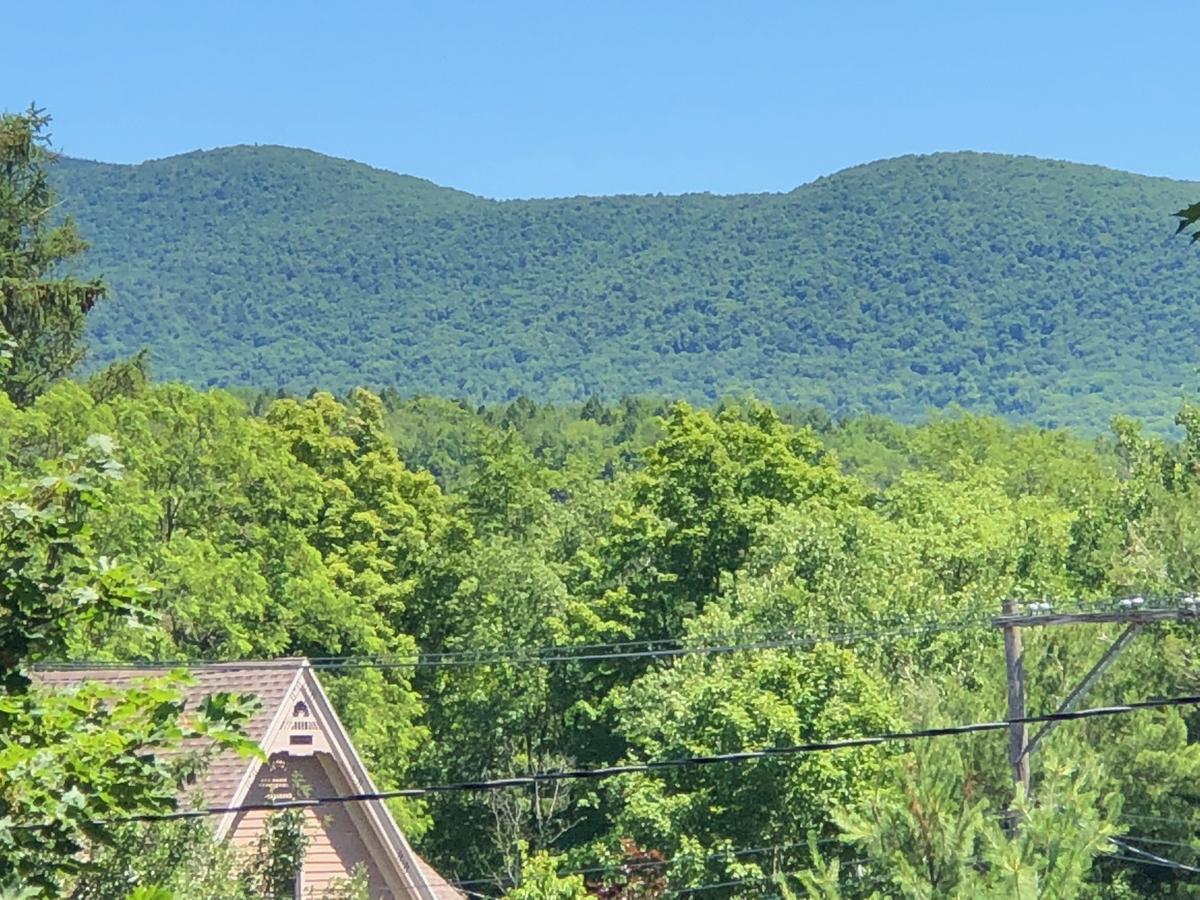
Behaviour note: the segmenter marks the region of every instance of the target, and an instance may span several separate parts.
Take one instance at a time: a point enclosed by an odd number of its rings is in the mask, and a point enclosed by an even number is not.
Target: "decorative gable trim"
[[[247,762],[246,768],[231,798],[224,802],[231,808],[242,805],[263,763],[256,759],[252,759]],[[273,716],[259,747],[269,757],[266,748],[270,746],[271,736],[278,731],[283,714],[287,708],[287,704],[280,704]],[[214,831],[218,840],[226,840],[237,816],[237,811],[230,811],[222,815],[218,820]],[[307,661],[297,662],[297,668],[286,695],[291,697],[302,677],[303,670],[307,667]]]
[[[377,793],[376,788],[332,705],[307,661],[299,662],[296,676],[264,735],[259,747],[269,757],[273,754],[284,753],[294,756],[308,756],[316,753],[327,754],[348,786],[350,795]],[[437,900],[437,895],[430,884],[419,859],[405,838],[382,800],[363,800],[354,802],[379,845],[386,853],[392,869],[399,873],[410,896],[424,900]],[[261,765],[253,760],[229,805],[234,808],[244,803]],[[221,818],[218,835],[224,838],[237,815],[232,813]]]
[[[281,705],[282,717],[277,730],[268,729],[267,737],[263,740],[263,749],[268,757],[277,753],[286,753],[292,756],[308,756],[318,753],[331,754],[330,734],[340,731],[340,723],[322,721],[320,705],[311,695],[308,685],[308,679],[300,676]]]

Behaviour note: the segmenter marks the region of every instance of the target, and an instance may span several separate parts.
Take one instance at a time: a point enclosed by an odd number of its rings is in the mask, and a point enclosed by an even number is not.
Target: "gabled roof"
[[[268,662],[246,662],[188,667],[193,683],[184,687],[183,692],[188,709],[193,708],[206,697],[219,692],[255,694],[261,705],[245,726],[247,736],[262,747],[272,722],[295,686],[301,670],[308,662],[302,658],[291,658]],[[136,682],[169,674],[173,669],[156,667],[102,668],[38,668],[31,674],[35,682],[50,687],[73,688],[89,681],[118,687],[128,687]],[[214,806],[233,806],[236,791],[247,772],[258,765],[257,761],[228,750],[214,756],[196,787],[206,804]],[[185,743],[182,752],[208,750],[209,742],[194,739]]]
[[[261,705],[244,727],[247,735],[268,756],[285,746],[284,733],[294,705],[302,700],[320,726],[323,750],[329,753],[356,795],[376,793],[375,786],[307,660],[299,657],[267,661],[194,665],[186,667],[193,682],[182,689],[189,708],[216,692],[255,694]],[[361,809],[413,896],[432,900],[463,897],[413,851],[382,800],[361,801]],[[257,759],[244,757],[230,749],[213,756],[195,789],[208,807],[231,808],[243,804],[262,763]],[[92,681],[115,686],[128,686],[137,681],[169,674],[173,669],[162,667],[95,668],[40,667],[31,674],[37,683],[66,690]],[[236,815],[231,813],[219,817],[214,831],[224,838]],[[179,753],[208,749],[204,740],[189,740]]]

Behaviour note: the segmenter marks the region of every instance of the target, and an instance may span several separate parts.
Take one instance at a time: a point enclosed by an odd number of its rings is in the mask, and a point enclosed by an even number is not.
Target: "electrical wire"
[[[663,896],[667,897],[682,897],[692,894],[738,886],[742,884],[758,883],[797,876],[808,870],[794,870],[785,872],[772,873],[759,876],[752,876],[721,882],[685,887],[667,891]],[[864,859],[854,861],[850,864],[864,863],[868,861]]]
[[[559,877],[582,876],[606,874],[618,874],[672,866],[678,859],[652,859],[604,865],[596,865],[558,872]],[[785,843],[709,854],[700,858],[699,862],[711,862],[741,858],[810,846],[807,841]],[[1128,841],[1193,850],[1200,850],[1196,845],[1138,835],[1123,835],[1120,842],[1112,839],[1115,845]],[[509,878],[476,878],[468,879],[448,880],[449,884],[468,893],[467,888],[483,885],[500,885],[512,882]],[[1166,865],[1166,862],[1152,861],[1136,857],[1123,857],[1116,854],[1107,854],[1102,859]],[[843,842],[841,837],[829,837],[814,841],[818,847]],[[862,859],[849,862],[842,865],[867,864],[868,860]],[[729,886],[724,882],[721,886]]]
[[[1137,856],[1126,856],[1114,853],[1101,855],[1098,859],[1116,862],[1122,862],[1160,867],[1171,869],[1181,869],[1186,868],[1179,864],[1168,861],[1161,861],[1153,859],[1141,858]],[[1199,870],[1190,870],[1194,872]]]
[[[1110,842],[1122,849],[1138,855],[1124,856],[1116,854],[1104,854],[1101,859],[1157,866],[1187,872],[1191,874],[1200,874],[1200,869],[1162,857],[1136,847],[1114,838],[1109,838]],[[808,870],[795,870],[749,877],[721,882],[681,888],[666,892],[665,897],[681,897],[694,893],[727,888],[749,883],[758,883],[779,878],[796,877]],[[843,863],[848,866],[869,864],[871,860],[864,858]],[[887,879],[881,878],[866,879],[864,883],[877,883]]]
[[[527,665],[671,658],[698,655],[723,655],[746,651],[804,648],[823,643],[850,644],[887,638],[915,636],[988,627],[991,619],[932,623],[884,630],[770,636],[751,641],[687,646],[679,638],[650,640],[609,645],[581,645],[589,648],[612,646],[612,651],[579,653],[570,645],[552,648],[551,652],[497,651],[467,651],[409,656],[315,657],[307,661],[314,671],[339,671],[361,669],[407,669],[464,666]],[[180,659],[131,662],[96,661],[74,661],[37,664],[33,670],[76,671],[129,671],[183,668],[219,667],[222,671],[295,669],[295,661],[233,661]],[[648,649],[635,650],[619,648],[644,644]],[[677,646],[654,649],[653,645],[669,643]]]
[[[893,620],[894,627],[868,631],[842,631],[836,627],[844,623],[830,622],[822,633],[797,634],[793,632],[764,636],[750,641],[688,646],[682,637],[633,639],[617,642],[570,645],[550,645],[527,648],[419,652],[415,654],[311,657],[308,662],[313,669],[329,671],[360,669],[422,668],[451,666],[532,665],[723,654],[758,650],[800,648],[822,643],[849,644],[892,637],[908,637],[992,626],[996,613],[994,609],[964,610],[961,618],[948,621],[932,619],[920,625]],[[92,669],[127,670],[220,666],[223,670],[295,668],[295,662],[203,659],[160,659],[132,662],[105,660],[79,660],[36,665],[34,669],[51,668],[58,670]],[[1111,611],[1116,600],[1057,602],[1054,611]],[[1183,599],[1173,598],[1170,602],[1179,606]]]
[[[1122,817],[1130,820],[1185,825],[1190,826],[1194,829],[1200,829],[1200,820],[1188,819],[1183,819],[1175,817],[1169,817],[1149,815],[1133,814],[1127,814],[1123,813]]]
[[[1193,874],[1200,874],[1200,868],[1195,867],[1164,858],[1116,838],[1109,838],[1110,842],[1122,850],[1136,854],[1140,861],[1147,862],[1168,867]]]
[[[1120,840],[1136,841],[1145,844],[1151,844],[1161,846],[1167,846],[1191,850],[1195,852],[1200,850],[1200,844],[1196,844],[1179,841],[1136,835],[1122,834]]]
[[[759,876],[751,876],[727,881],[680,888],[666,892],[665,897],[681,897],[689,894],[733,887],[739,885],[795,877],[804,874],[810,870],[793,870],[790,871],[770,873]],[[868,879],[860,878],[854,878],[855,883],[862,885],[876,884],[886,880],[886,878],[877,877]],[[845,866],[866,865],[871,861],[867,857],[841,863]]]
[[[794,871],[772,873],[680,888],[668,891],[664,896],[669,897],[683,897],[690,894],[735,887],[742,884],[759,883],[780,878],[796,877],[809,870],[792,870]],[[1200,869],[1158,856],[1118,840],[1110,838],[1112,844],[1139,855],[1125,856],[1114,854],[1103,855],[1100,859],[1151,865],[1185,871],[1191,873],[1200,873]],[[843,863],[844,866],[865,865],[870,863],[870,859],[862,858]],[[877,883],[887,879],[878,877],[871,879],[855,879],[863,883]],[[817,843],[826,843],[837,838],[825,840]],[[463,884],[471,882],[453,882],[453,884]],[[780,846],[801,846],[798,844]],[[1135,839],[1145,841],[1144,837]],[[657,864],[666,864],[666,860]],[[778,848],[762,848],[768,850]]]
[[[626,872],[670,866],[676,863],[678,859],[653,859],[603,865],[597,865],[559,872],[560,877]],[[761,847],[745,848],[740,850],[714,853],[701,857],[699,861],[709,862],[741,858],[745,856],[758,855],[770,852],[808,846],[807,842],[792,842]],[[477,879],[455,880],[448,882],[454,886],[492,884],[498,884],[497,878],[475,878]],[[818,846],[839,842],[841,838],[831,837],[815,841]]]
[[[134,814],[114,821],[127,822],[169,821],[256,811],[268,811],[400,798],[414,798],[450,792],[482,792],[574,780],[596,780],[631,774],[647,774],[671,769],[753,761],[926,739],[1003,730],[1015,724],[1030,724],[1054,721],[1071,721],[1127,714],[1143,710],[1200,705],[1200,694],[1177,697],[1148,699],[1117,706],[1100,707],[953,726],[881,733],[875,735],[806,742],[801,744],[730,753],[665,759],[587,769],[546,771],[506,778],[477,780],[354,794],[172,811],[167,813]]]

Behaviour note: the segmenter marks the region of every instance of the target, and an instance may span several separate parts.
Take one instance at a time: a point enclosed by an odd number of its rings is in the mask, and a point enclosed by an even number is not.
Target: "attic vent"
[[[289,743],[292,745],[313,745],[313,735],[309,734],[293,734],[289,736]]]
[[[295,704],[292,714],[293,718],[305,718],[309,716],[310,712],[307,705],[304,701],[300,701]]]

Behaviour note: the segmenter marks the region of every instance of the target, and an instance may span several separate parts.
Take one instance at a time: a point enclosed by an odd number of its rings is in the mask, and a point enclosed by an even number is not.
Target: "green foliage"
[[[174,896],[171,892],[163,888],[155,887],[138,887],[128,895],[127,900],[173,900]]]
[[[6,349],[7,363],[0,373],[0,387],[18,406],[27,404],[55,380],[71,371],[83,357],[84,317],[106,290],[99,280],[81,282],[72,277],[55,277],[61,268],[87,249],[71,219],[58,220],[56,196],[48,180],[47,166],[54,161],[46,133],[49,118],[33,106],[23,114],[0,114],[0,333],[12,336],[12,345]]]
[[[251,869],[251,879],[257,895],[267,900],[288,900],[295,897],[297,880],[300,874],[307,848],[310,842],[304,828],[304,811],[299,809],[274,812],[267,820],[259,838]]]
[[[964,760],[954,747],[943,744],[923,748],[905,760],[869,799],[835,817],[844,840],[864,855],[875,895],[911,898],[968,897],[1080,897],[1095,857],[1112,850],[1108,840],[1116,829],[1109,823],[1116,813],[1113,796],[1102,798],[1098,790],[1099,772],[1083,763],[1070,766],[1050,761],[1037,805],[1019,799],[1010,813],[1019,826],[1015,834],[1005,831],[1006,812],[992,808],[968,774]]]
[[[561,862],[550,854],[543,852],[529,855],[527,846],[522,845],[523,858],[520,883],[505,893],[505,897],[511,900],[583,900],[590,895],[585,887],[583,877],[578,875],[561,876],[557,873]]]
[[[414,645],[407,630],[421,599],[429,594],[462,531],[432,477],[406,469],[381,430],[381,410],[367,397],[343,406],[324,394],[304,403],[280,402],[268,419],[250,417],[234,398],[220,393],[203,394],[182,386],[139,386],[132,397],[120,394],[99,400],[79,385],[62,382],[23,411],[10,410],[0,442],[9,466],[37,470],[38,460],[85,437],[93,426],[116,436],[125,476],[110,485],[111,502],[91,517],[89,537],[100,556],[125,559],[158,586],[152,594],[139,596],[146,617],[137,623],[117,616],[93,624],[83,616],[54,619],[65,634],[56,655],[229,659],[290,654],[409,653]],[[410,687],[411,672],[398,669],[332,676],[329,685],[381,783],[396,784],[406,776],[426,733],[418,722],[422,703]],[[396,806],[405,825],[417,835],[425,823],[419,803]],[[372,705],[388,707],[389,717],[374,716]]]
[[[1200,350],[1179,336],[1200,332],[1194,297],[1200,284],[1200,261],[1164,227],[1165,217],[1197,195],[1193,184],[1025,157],[964,153],[904,157],[856,167],[778,195],[583,198],[496,202],[309,152],[275,147],[237,147],[124,166],[65,160],[55,171],[55,183],[96,247],[90,264],[110,278],[116,298],[91,316],[90,345],[99,364],[121,359],[149,345],[155,371],[169,379],[301,392],[369,385],[503,404],[521,395],[558,403],[649,392],[699,403],[751,391],[766,400],[819,406],[837,415],[877,412],[906,421],[953,404],[1022,421],[1081,426],[1098,433],[1116,413],[1141,417],[1156,431],[1167,429],[1182,389],[1193,387]]]
[[[70,896],[74,900],[111,900],[116,897],[131,900],[143,896],[157,900],[251,900],[248,884],[258,879],[243,874],[246,864],[235,849],[216,840],[208,824],[197,820],[123,825],[111,845],[99,853],[94,864],[76,884]]]
[[[988,625],[927,632],[928,624],[986,619],[1004,598],[1112,597],[1123,591],[1187,592],[1200,588],[1200,527],[1194,526],[1198,418],[1189,404],[1178,415],[1184,438],[1173,443],[1122,420],[1100,441],[958,414],[913,427],[878,419],[831,421],[802,408],[729,401],[713,411],[649,401],[484,407],[368,395],[258,398],[122,378],[103,384],[57,383],[24,409],[0,400],[0,482],[6,490],[5,584],[23,590],[43,628],[11,665],[19,678],[28,657],[129,658],[382,654],[396,665],[322,674],[329,693],[379,783],[397,786],[724,752],[998,717],[1005,693],[998,646]],[[1200,861],[1191,789],[1200,772],[1194,715],[1166,711],[1063,725],[1034,755],[1034,789],[1017,839],[1000,827],[1011,798],[1003,742],[994,735],[694,768],[485,794],[451,792],[393,807],[408,834],[441,872],[531,891],[578,891],[577,868],[600,869],[589,889],[613,897],[721,884],[713,896],[768,896],[799,886],[818,896],[1007,896],[1017,889],[1065,896],[1182,896],[1172,870],[1132,865],[1104,844],[1110,833],[1170,842],[1171,858]],[[95,744],[116,732],[145,747],[160,739],[150,700],[160,698],[165,742],[194,727],[169,686],[129,698],[5,699],[38,751],[11,764],[21,817],[61,817],[70,846],[87,848],[95,865],[80,873],[53,868],[49,883],[121,898],[140,885],[210,900],[241,900],[269,889],[238,860],[212,859],[199,835],[97,835],[76,828],[68,780],[114,772]],[[1096,704],[1195,690],[1200,664],[1194,629],[1181,624],[1143,633],[1092,692]],[[1027,635],[1030,704],[1053,704],[1074,686],[1118,632],[1105,624]],[[670,637],[697,648],[811,634],[836,640],[731,653],[533,664],[539,648]],[[166,808],[176,773],[145,759],[146,793],[108,791],[113,807]],[[415,651],[499,653],[487,665],[409,666]],[[20,844],[21,858],[56,868],[76,856]],[[398,446],[439,468],[438,477],[405,460]],[[624,848],[653,856],[653,880]],[[837,631],[878,637],[837,641]]]
[[[120,829],[111,846],[106,848],[70,894],[71,900],[133,900],[140,897],[154,900],[290,900],[295,894],[295,883],[309,840],[304,831],[304,815],[296,809],[271,814],[256,846],[241,851],[217,839],[208,823],[196,820],[127,825]],[[318,896],[312,889],[303,895],[312,900],[368,900],[366,871],[358,865],[350,877],[338,880]]]
[[[106,558],[95,559],[91,554],[89,508],[101,502],[100,490],[104,482],[119,478],[122,468],[112,455],[112,440],[100,434],[88,437],[84,451],[45,467],[47,473],[36,482],[23,481],[5,488],[0,505],[0,591],[4,604],[0,624],[0,686],[9,694],[23,693],[30,683],[21,666],[29,661],[62,653],[66,649],[68,628],[74,625],[88,626],[93,618],[135,615],[138,609],[138,587]]]
[[[210,739],[217,746],[249,749],[239,730],[253,708],[241,697],[214,694],[195,710],[185,710],[177,679],[146,683],[122,690],[88,684],[75,691],[50,691],[31,687],[29,663],[66,652],[74,629],[102,628],[109,619],[140,616],[143,591],[130,574],[94,552],[91,541],[93,520],[105,501],[104,484],[120,477],[121,467],[112,457],[112,440],[93,435],[83,452],[43,463],[44,476],[36,481],[0,477],[0,704],[0,887],[18,886],[35,896],[58,896],[67,880],[87,865],[89,849],[112,842],[114,821],[125,816],[173,810],[180,773],[162,754],[190,738]]]
[[[358,863],[354,867],[349,878],[335,880],[332,885],[323,892],[321,900],[370,900],[368,876],[366,868],[362,863]]]
[[[1177,212],[1174,216],[1180,219],[1176,234],[1181,233],[1200,222],[1200,203],[1194,203]],[[1191,233],[1191,240],[1194,242],[1200,238],[1200,231]]]
[[[231,697],[215,697],[195,711],[186,711],[177,682],[165,681],[119,691],[92,685],[67,693],[37,690],[0,697],[0,720],[4,735],[0,751],[0,885],[17,883],[56,897],[65,879],[85,865],[85,849],[111,842],[113,822],[127,815],[173,811],[181,775],[163,754],[190,738],[208,738],[223,746],[247,749],[238,729],[251,710],[245,702]]]
[[[606,555],[645,622],[645,634],[678,635],[683,618],[700,610],[718,592],[721,575],[742,567],[755,530],[769,523],[784,509],[819,497],[820,504],[839,505],[854,494],[857,485],[840,477],[835,461],[811,434],[784,426],[770,410],[755,405],[744,418],[732,412],[716,417],[679,404],[665,422],[665,436],[646,453],[646,467],[632,482],[627,505],[619,508]]]
[[[644,675],[617,699],[621,724],[636,759],[672,759],[801,744],[829,738],[886,732],[895,725],[894,714],[881,686],[861,669],[851,651],[820,645],[807,655],[773,651],[707,658],[692,656],[665,670]],[[739,767],[735,777],[720,767],[685,768],[660,774],[631,776],[621,787],[621,802],[615,817],[619,832],[674,856],[689,847],[709,852],[768,844],[798,844],[810,829],[824,827],[836,807],[850,801],[880,776],[883,753],[868,750],[851,754],[815,754],[794,759],[768,759]],[[741,875],[756,871],[753,867],[742,867]],[[714,874],[702,868],[696,875]]]

